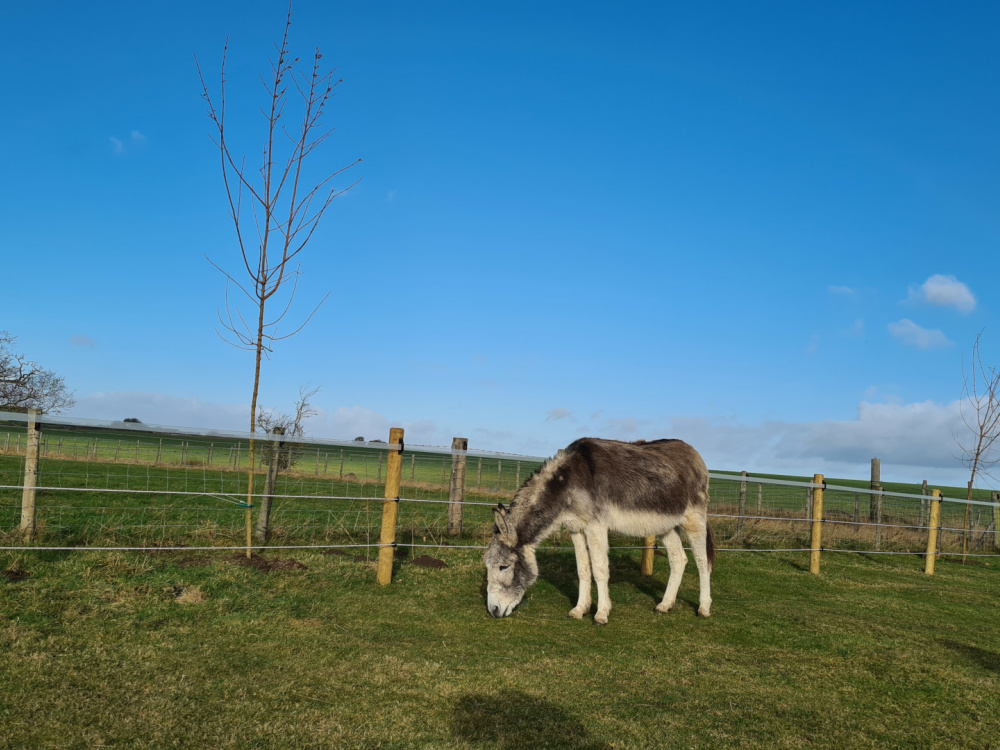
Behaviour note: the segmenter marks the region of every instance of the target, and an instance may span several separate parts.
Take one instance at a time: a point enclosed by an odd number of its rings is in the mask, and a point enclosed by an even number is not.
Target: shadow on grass
[[[1000,654],[982,649],[977,647],[949,640],[938,640],[940,644],[950,649],[971,661],[977,664],[984,669],[996,673],[1000,674]]]
[[[546,559],[539,560],[539,576],[557,588],[569,600],[571,608],[576,604],[579,593],[575,555],[572,550],[568,552],[550,553]],[[630,556],[611,554],[609,558],[611,583],[625,583],[651,599],[655,605],[663,598],[665,585],[655,578],[642,575],[639,568],[639,562]],[[687,571],[689,575],[694,565],[689,565]]]
[[[498,698],[483,694],[470,694],[458,700],[452,713],[452,731],[456,738],[464,741],[502,750],[510,750],[535,747],[540,748],[564,747],[585,750],[610,750],[606,743],[590,740],[582,723],[554,703],[516,691]]]

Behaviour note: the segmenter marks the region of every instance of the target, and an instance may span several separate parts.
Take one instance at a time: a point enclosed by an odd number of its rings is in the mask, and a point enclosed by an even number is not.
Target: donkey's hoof
[[[706,618],[710,617],[711,612],[710,611],[710,605],[701,605],[698,610],[698,615]]]
[[[575,608],[568,612],[567,617],[571,619],[582,620],[586,611],[586,610]]]
[[[593,622],[594,626],[604,626],[608,624],[608,619],[607,615],[595,615]]]
[[[654,611],[659,614],[664,614],[669,612],[672,608],[674,604],[666,605],[662,602],[655,607]]]

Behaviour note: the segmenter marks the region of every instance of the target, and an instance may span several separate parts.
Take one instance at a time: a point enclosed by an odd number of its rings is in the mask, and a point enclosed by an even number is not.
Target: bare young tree
[[[0,410],[25,412],[29,409],[37,409],[47,413],[56,413],[72,407],[75,403],[72,392],[68,392],[63,378],[37,364],[13,349],[17,338],[5,331],[0,331]]]
[[[273,409],[267,411],[259,407],[256,422],[257,431],[269,435],[284,435],[282,442],[285,450],[280,451],[278,468],[282,470],[291,468],[294,462],[294,452],[302,446],[301,442],[293,439],[303,437],[305,433],[304,422],[317,413],[309,401],[319,392],[320,386],[308,391],[305,387],[300,387],[299,396],[295,404],[295,415],[282,414]],[[271,452],[277,449],[275,441],[268,441],[263,448],[263,461],[269,460]]]
[[[977,335],[973,346],[969,372],[965,369],[964,356],[962,367],[963,385],[960,403],[960,414],[968,433],[962,438],[955,437],[961,453],[961,459],[970,471],[967,494],[967,500],[971,500],[974,485],[978,477],[997,478],[991,473],[1000,462],[1000,454],[997,450],[1000,437],[1000,368],[983,364],[980,348],[982,332]],[[970,507],[967,503],[964,517],[963,550],[963,563],[968,550]]]
[[[267,465],[264,493],[261,499],[255,535],[259,543],[266,543],[269,531],[269,520],[279,471],[291,469],[297,451],[302,448],[302,443],[295,439],[305,435],[304,421],[317,413],[311,406],[310,400],[321,389],[317,388],[307,391],[304,387],[300,387],[294,416],[279,413],[274,410],[259,410],[256,422],[258,431],[271,435],[284,436],[278,440],[270,439],[264,443],[261,462]]]
[[[318,159],[318,149],[332,133],[322,122],[340,79],[334,79],[335,68],[324,72],[318,47],[312,57],[311,71],[299,72],[300,58],[291,55],[288,42],[293,10],[289,4],[282,40],[270,62],[270,75],[260,77],[266,92],[266,104],[260,109],[264,117],[264,144],[259,166],[248,167],[246,157],[234,154],[230,147],[226,105],[226,59],[229,43],[224,45],[218,97],[211,95],[199,65],[198,72],[209,117],[218,132],[213,141],[219,150],[224,186],[242,260],[241,281],[209,259],[226,278],[225,315],[219,310],[220,336],[230,344],[254,353],[254,371],[250,416],[250,434],[255,434],[262,358],[271,356],[275,342],[294,336],[313,316],[326,297],[295,328],[281,329],[294,299],[301,270],[298,256],[306,248],[327,208],[336,197],[355,185],[338,188],[333,180],[360,161],[332,170],[321,170],[322,176],[310,186],[304,167]],[[251,437],[247,502],[247,554],[250,555],[251,511],[255,468],[254,441]],[[297,103],[299,120],[285,125]],[[243,297],[250,307],[245,315],[238,304]],[[231,288],[237,290],[236,300],[230,299]]]

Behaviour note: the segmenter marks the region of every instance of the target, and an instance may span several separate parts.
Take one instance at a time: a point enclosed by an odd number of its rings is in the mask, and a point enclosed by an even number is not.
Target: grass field
[[[666,560],[659,556],[653,578],[638,575],[638,553],[616,552],[612,561],[612,621],[604,629],[565,618],[577,591],[572,553],[552,550],[540,556],[541,576],[512,618],[493,621],[484,608],[484,569],[476,551],[432,551],[450,567],[438,570],[399,561],[393,584],[378,588],[370,563],[337,554],[269,554],[270,573],[242,565],[227,553],[0,553],[0,746],[16,748],[162,747],[359,748],[803,748],[987,748],[1000,746],[1000,628],[996,627],[1000,580],[996,566],[939,562],[937,576],[924,577],[920,559],[827,555],[822,576],[810,576],[806,554],[721,553],[716,562],[712,619],[696,618],[697,578],[690,564],[675,611],[663,616],[652,613],[666,583]]]

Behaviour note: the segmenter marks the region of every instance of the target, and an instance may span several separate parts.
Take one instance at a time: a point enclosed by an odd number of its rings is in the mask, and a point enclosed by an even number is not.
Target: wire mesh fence
[[[251,436],[237,433],[183,431],[137,424],[46,419],[38,438],[33,535],[26,541],[22,513],[28,469],[26,417],[0,413],[0,548],[48,547],[65,549],[239,547],[246,545],[247,507],[250,496],[259,519],[262,497],[271,500],[267,530],[256,529],[255,546],[362,547],[377,554],[389,452],[398,448],[379,441],[341,441],[255,436],[253,493],[248,493]],[[396,546],[412,552],[426,546],[485,546],[493,532],[492,505],[510,499],[525,480],[544,462],[544,458],[408,445],[403,445]],[[737,550],[809,549],[814,484],[773,477],[712,473],[710,514],[718,548]],[[928,493],[874,490],[849,481],[824,485],[823,548],[830,551],[922,554],[926,549],[932,499]],[[1000,555],[1000,501],[981,494],[972,504],[947,496],[941,504],[939,554]],[[567,534],[556,533],[545,546],[572,548]],[[637,539],[620,537],[611,542],[618,547],[639,546]],[[454,472],[458,455],[465,461],[461,476]],[[454,526],[456,506],[461,526]]]

